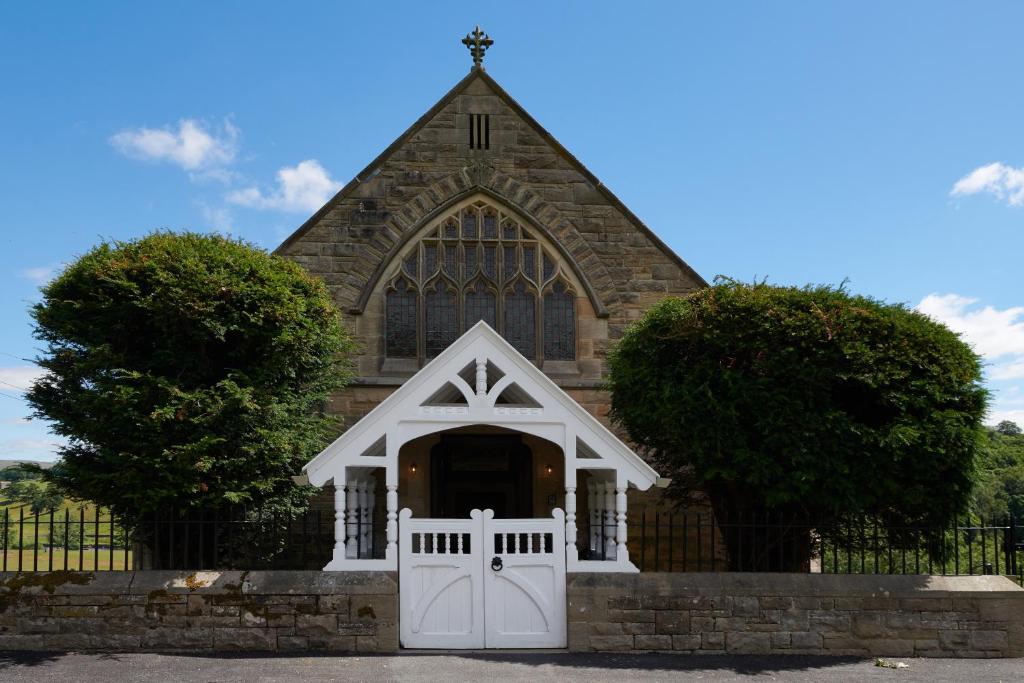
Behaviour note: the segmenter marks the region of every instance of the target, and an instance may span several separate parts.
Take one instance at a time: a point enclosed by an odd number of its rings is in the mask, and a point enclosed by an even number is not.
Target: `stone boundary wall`
[[[398,594],[395,574],[382,572],[334,572],[304,571],[200,572],[141,571],[137,572],[59,572],[32,574],[0,573],[0,650],[139,650],[392,651],[398,650]]]
[[[696,653],[853,655],[857,656],[998,657],[1024,657],[1024,589],[1001,575],[965,577],[864,575],[684,573],[645,573],[637,574],[570,574],[568,582],[569,649],[576,651],[678,651]]]

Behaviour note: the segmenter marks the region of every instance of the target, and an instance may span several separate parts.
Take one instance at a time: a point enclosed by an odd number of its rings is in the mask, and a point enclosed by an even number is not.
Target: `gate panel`
[[[482,513],[477,510],[472,511],[470,519],[413,519],[407,507],[401,511],[399,518],[400,632],[402,647],[459,649],[484,647],[485,642],[482,534]]]
[[[484,591],[486,626],[486,648],[558,648],[567,646],[565,527],[563,510],[555,509],[549,519],[494,519],[492,510],[483,511],[483,527]]]

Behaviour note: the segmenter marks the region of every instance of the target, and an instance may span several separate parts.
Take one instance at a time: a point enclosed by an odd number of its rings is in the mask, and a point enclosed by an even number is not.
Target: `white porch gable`
[[[658,475],[648,464],[482,320],[476,324],[302,468],[312,484],[319,486],[335,481],[336,541],[334,558],[325,569],[397,569],[397,519],[398,455],[402,445],[418,437],[455,428],[479,425],[495,426],[539,437],[560,446],[564,454],[566,493],[566,534],[568,571],[636,571],[628,561],[625,543],[625,491],[629,485],[644,491],[657,482]],[[581,469],[606,471],[609,504],[605,509],[614,530],[614,561],[579,561],[576,556],[575,495],[576,471]],[[364,473],[380,467],[385,471],[387,522],[387,544],[383,559],[359,559],[353,552],[350,516],[361,513],[358,508],[367,497]]]

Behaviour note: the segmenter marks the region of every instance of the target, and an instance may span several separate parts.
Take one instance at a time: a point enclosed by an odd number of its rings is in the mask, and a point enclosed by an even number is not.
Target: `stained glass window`
[[[553,257],[517,219],[482,201],[440,219],[402,258],[401,267],[385,297],[385,352],[390,358],[433,358],[454,341],[458,333],[483,320],[503,335],[520,353],[533,360],[570,360],[575,358],[575,296]],[[537,288],[553,279],[558,280],[538,297]]]
[[[503,335],[509,343],[527,358],[534,358],[536,354],[536,300],[532,293],[523,282],[519,280],[511,290],[506,292],[504,300],[505,313],[504,318],[504,331]]]
[[[523,272],[529,279],[534,280],[536,279],[536,247],[533,245],[524,245],[522,249],[523,251]]]
[[[442,351],[456,339],[457,333],[457,315],[456,300],[454,292],[450,291],[444,282],[440,280],[435,285],[427,290],[425,298],[425,352],[427,358],[432,358]]]
[[[484,214],[483,226],[484,224],[483,237],[486,239],[497,239],[497,216],[492,212],[488,212]]]
[[[396,284],[394,289],[387,294],[387,312],[385,326],[386,348],[386,356],[396,358],[417,358],[417,293],[409,287],[408,283],[404,278],[400,278]]]
[[[477,283],[465,293],[465,328],[467,329],[482,319],[493,328],[496,328],[496,298],[494,293],[481,283]]]
[[[544,296],[543,307],[543,323],[544,355],[545,359],[554,360],[572,360],[575,356],[575,324],[574,297],[559,280]]]
[[[477,220],[476,213],[472,211],[468,211],[464,213],[462,223],[463,237],[467,239],[475,239],[477,236]]]

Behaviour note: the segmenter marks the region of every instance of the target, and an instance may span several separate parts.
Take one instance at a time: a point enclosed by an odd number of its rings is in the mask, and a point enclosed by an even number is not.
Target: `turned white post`
[[[476,392],[478,396],[484,396],[487,392],[487,382],[486,359],[476,359],[476,372],[475,376]]]
[[[361,548],[363,557],[372,557],[372,536],[373,520],[375,504],[375,490],[376,480],[374,476],[370,476],[364,481],[363,504],[363,518]]]
[[[334,498],[335,517],[334,532],[335,541],[334,552],[335,557],[344,557],[346,548],[346,525],[345,521],[346,509],[346,498],[344,482],[336,480],[334,485],[335,489]]]
[[[626,517],[627,507],[626,486],[621,486],[616,489],[616,518],[617,522],[616,537],[617,544],[616,559],[620,562],[624,562],[628,561],[628,553],[626,544],[627,536],[627,528]]]
[[[359,496],[358,492],[360,485],[359,480],[353,479],[348,484],[347,509],[347,531],[346,558],[355,559],[358,557],[358,538],[360,514],[359,509]]]
[[[566,556],[568,561],[574,561],[578,560],[578,551],[576,543],[577,532],[576,521],[577,502],[576,499],[576,486],[566,486],[565,501],[566,523]]]
[[[397,550],[397,518],[398,502],[397,485],[389,483],[386,487],[386,508],[387,512],[386,535],[386,540],[387,544],[385,552],[385,558],[393,557]]]
[[[616,549],[616,534],[614,533],[616,528],[615,511],[615,491],[614,484],[609,482],[604,485],[604,528],[605,550],[605,558],[611,560],[616,559],[615,551]]]
[[[589,480],[587,484],[588,499],[589,529],[589,544],[590,558],[593,559],[595,555],[600,549],[600,544],[601,534],[600,527],[603,518],[602,507],[603,494],[598,493],[596,484],[593,480]]]

